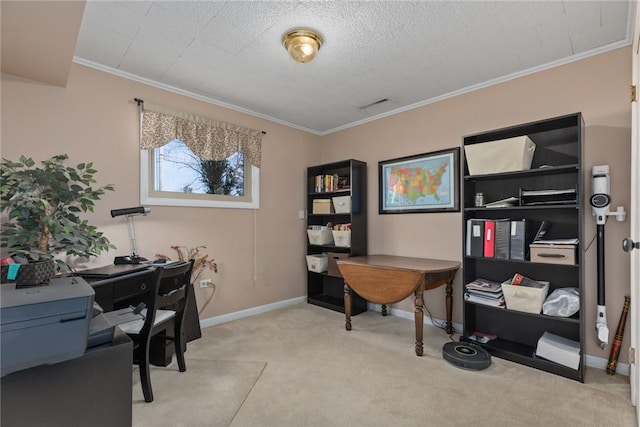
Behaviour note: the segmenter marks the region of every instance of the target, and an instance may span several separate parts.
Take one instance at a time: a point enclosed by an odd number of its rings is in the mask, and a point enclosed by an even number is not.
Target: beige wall
[[[462,217],[460,213],[446,213],[378,215],[378,161],[443,149],[462,145],[462,136],[576,112],[583,112],[586,127],[583,160],[586,199],[590,194],[590,169],[592,165],[609,164],[611,168],[613,206],[622,205],[628,210],[630,205],[630,116],[629,88],[631,76],[631,48],[625,48],[483,89],[322,137],[322,162],[330,162],[346,157],[368,162],[369,253],[462,260]],[[629,234],[629,221],[620,224],[611,218],[606,227],[606,285],[608,317],[612,340],[622,307],[624,295],[629,293],[629,257],[621,249],[621,239]],[[585,290],[587,354],[607,358],[609,348],[603,351],[596,345],[594,332],[596,303],[595,248],[595,244],[585,252]],[[435,318],[444,319],[444,288],[427,292],[425,303]],[[462,322],[461,274],[458,274],[455,284],[454,322]],[[590,240],[596,232],[587,199],[585,200],[585,240]],[[413,299],[409,298],[393,306],[413,313]],[[623,349],[620,360],[629,360]],[[628,337],[622,347],[628,349]]]
[[[306,166],[353,157],[368,162],[369,252],[461,260],[462,248],[461,213],[388,215],[378,215],[377,164],[382,160],[458,146],[465,135],[581,111],[587,125],[584,161],[587,195],[590,191],[589,168],[596,163],[612,165],[613,206],[629,206],[630,103],[629,93],[631,49],[625,48],[392,116],[320,138],[274,123],[73,64],[66,89],[2,76],[1,156],[13,159],[23,153],[36,159],[67,152],[73,162],[94,161],[100,184],[113,183],[117,189],[99,202],[90,218],[119,248],[92,262],[92,266],[110,263],[114,255],[130,252],[125,223],[109,216],[109,209],[139,205],[139,164],[137,108],[132,98],[137,97],[155,103],[265,131],[261,176],[261,206],[258,211],[202,208],[154,207],[150,216],[135,218],[139,253],[148,258],[161,251],[169,254],[172,244],[205,245],[218,263],[221,272],[213,277],[219,288],[215,301],[200,314],[203,319],[306,294],[304,221],[297,219],[298,209],[304,209]],[[629,259],[619,248],[620,239],[629,234],[629,223],[610,220],[607,226],[607,301],[610,330],[615,330],[624,295],[629,292]],[[596,346],[593,332],[595,315],[595,248],[586,250],[586,319],[587,353],[605,358],[609,355]],[[426,303],[435,318],[444,318],[443,288],[428,292]],[[460,274],[455,284],[454,322],[461,323]],[[590,239],[596,231],[588,211],[585,207],[585,238]],[[196,289],[199,307],[205,304],[211,291]],[[405,300],[394,307],[412,312],[412,301]],[[623,350],[620,362],[628,360]]]
[[[1,156],[12,159],[22,154],[41,160],[55,154],[68,153],[72,164],[93,160],[100,186],[112,182],[117,190],[108,194],[96,205],[95,214],[87,216],[119,248],[97,259],[91,259],[91,266],[111,263],[115,255],[126,255],[130,253],[126,222],[121,218],[110,218],[110,209],[139,205],[139,172],[138,115],[134,97],[165,106],[265,131],[260,181],[261,187],[261,205],[259,210],[167,207],[153,207],[150,216],[134,218],[139,255],[151,258],[158,252],[174,256],[170,245],[207,246],[208,252],[218,263],[219,273],[212,278],[218,286],[217,297],[200,316],[205,318],[306,295],[305,224],[298,217],[298,211],[304,208],[306,187],[303,179],[306,166],[317,163],[320,157],[319,137],[284,126],[195,100],[74,64],[66,88],[55,87],[2,75],[2,102]],[[211,289],[196,289],[198,304],[202,307],[212,293]]]

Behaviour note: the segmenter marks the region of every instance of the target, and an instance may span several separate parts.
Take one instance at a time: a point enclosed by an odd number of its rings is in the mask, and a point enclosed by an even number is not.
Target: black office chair
[[[180,372],[187,371],[184,356],[183,320],[187,298],[190,291],[191,274],[194,260],[186,262],[157,267],[152,277],[149,292],[145,302],[146,307],[141,313],[145,318],[118,325],[134,341],[134,363],[139,365],[141,383],[145,400],[147,402],[153,402],[153,394],[151,384],[149,366],[149,350],[152,337],[165,331],[173,325],[173,338],[163,335],[163,339],[170,339],[174,340],[176,356]]]

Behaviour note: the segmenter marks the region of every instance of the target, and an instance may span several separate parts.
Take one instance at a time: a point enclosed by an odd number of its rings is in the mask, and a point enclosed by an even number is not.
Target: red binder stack
[[[494,247],[495,249],[495,221],[491,220],[485,220],[484,227],[484,257],[494,257],[495,252]]]

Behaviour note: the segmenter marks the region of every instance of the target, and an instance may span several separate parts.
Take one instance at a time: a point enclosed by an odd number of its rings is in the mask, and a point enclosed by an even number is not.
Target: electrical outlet
[[[205,288],[214,286],[211,279],[204,279],[199,281],[200,288]]]

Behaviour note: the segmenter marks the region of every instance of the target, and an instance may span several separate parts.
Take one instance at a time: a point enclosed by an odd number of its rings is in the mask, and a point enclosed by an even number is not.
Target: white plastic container
[[[328,259],[326,255],[307,255],[306,258],[308,269],[310,271],[316,272],[320,273],[328,271]]]
[[[315,245],[325,245],[333,243],[333,237],[332,230],[307,230],[308,238],[310,244]]]
[[[335,246],[342,247],[350,247],[351,241],[351,231],[338,231],[334,230],[332,231],[333,235],[333,238]]]
[[[526,136],[522,136],[512,138],[469,145],[465,145],[465,154],[470,175],[475,175],[499,173],[513,171],[527,170],[531,168],[532,161],[536,147],[534,142]]]
[[[351,213],[351,196],[339,196],[337,197],[332,197],[333,205],[335,213]]]

